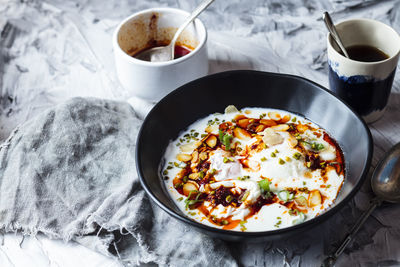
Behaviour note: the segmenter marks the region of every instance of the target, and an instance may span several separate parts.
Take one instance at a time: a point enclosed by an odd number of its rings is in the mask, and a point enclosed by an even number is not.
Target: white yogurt
[[[194,123],[175,140],[171,141],[165,152],[165,164],[163,168],[164,176],[169,177],[164,181],[171,197],[180,209],[191,218],[202,223],[210,226],[238,231],[266,231],[291,226],[319,215],[332,205],[340,189],[344,179],[343,173],[337,173],[334,167],[336,156],[336,148],[323,139],[324,131],[316,125],[305,119],[285,111],[260,108],[246,108],[239,112],[224,114],[213,114]],[[207,200],[202,202],[204,209],[210,214],[204,214],[198,209],[189,209],[185,202],[187,196],[180,194],[174,186],[174,178],[178,176],[186,164],[194,168],[199,164],[195,162],[180,162],[176,159],[178,154],[192,155],[192,161],[196,159],[192,151],[201,151],[202,146],[209,148],[205,145],[201,145],[202,136],[210,133],[218,135],[218,125],[222,122],[230,122],[239,114],[245,115],[249,119],[258,119],[270,112],[279,113],[282,118],[286,115],[290,116],[290,121],[280,124],[285,129],[290,123],[292,128],[300,124],[311,128],[295,136],[287,130],[270,130],[254,133],[248,139],[244,140],[234,136],[230,141],[231,147],[237,142],[236,146],[241,148],[241,152],[234,154],[226,151],[221,147],[208,151],[208,158],[203,161],[209,164],[208,171],[200,175],[212,176],[212,183],[198,185],[198,191],[204,194],[217,191],[224,186],[234,196],[242,195],[243,199],[234,204],[225,205],[213,203]],[[258,182],[264,179],[270,180],[269,189],[272,195],[285,197],[287,192],[279,193],[283,190],[295,190],[295,194],[288,194],[289,197],[301,198],[303,200],[295,203],[296,208],[287,208],[282,201],[265,204],[256,213],[252,212],[255,203],[266,194],[260,187]],[[318,156],[324,167],[314,170],[308,166],[304,156],[312,152]],[[317,200],[321,199],[322,203],[315,205],[308,198],[315,193]],[[304,204],[304,198],[307,202],[306,206],[299,206],[298,203]],[[270,120],[267,114],[264,119]],[[293,148],[293,142],[298,144]],[[288,199],[289,204],[294,200]],[[195,183],[200,180],[191,180]],[[296,153],[301,155],[296,158]]]

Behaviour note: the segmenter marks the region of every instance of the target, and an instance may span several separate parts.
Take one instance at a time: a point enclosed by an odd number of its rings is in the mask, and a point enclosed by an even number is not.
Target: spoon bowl
[[[148,49],[140,53],[135,56],[137,59],[154,62],[162,62],[172,60],[174,59],[175,44],[178,38],[185,28],[201,13],[215,0],[205,0],[199,4],[196,8],[190,15],[182,24],[178,29],[174,35],[172,40],[167,46],[163,46],[155,47]]]
[[[386,157],[379,163],[374,172],[372,177],[371,182],[372,189],[375,195],[380,199],[387,202],[396,203],[400,203],[400,142],[389,151],[387,153]]]
[[[384,201],[392,203],[400,203],[400,143],[398,143],[387,152],[384,157],[379,163],[375,169],[371,179],[371,186],[376,198],[372,199],[369,207],[356,222],[338,248],[329,256],[323,261],[322,266],[333,266],[338,258],[347,246],[354,238],[357,233],[362,226],[375,209],[377,207]]]

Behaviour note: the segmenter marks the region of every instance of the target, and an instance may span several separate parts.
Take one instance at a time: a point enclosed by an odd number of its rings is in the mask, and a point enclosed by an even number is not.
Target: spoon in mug
[[[371,186],[373,191],[376,196],[371,202],[369,207],[357,221],[341,244],[334,253],[329,256],[323,261],[322,266],[333,266],[339,256],[353,239],[358,231],[376,207],[380,206],[383,201],[394,203],[400,203],[400,142],[386,153],[384,158],[379,163],[375,169],[371,179]]]
[[[174,59],[174,54],[175,44],[178,38],[185,28],[203,11],[215,0],[204,0],[190,15],[178,29],[174,35],[170,43],[166,46],[155,47],[145,50],[134,57],[146,61],[156,62],[160,62],[167,61]]]
[[[323,19],[328,30],[333,38],[336,42],[343,53],[347,58],[350,58],[340,38],[339,34],[338,34],[331,18],[328,12],[324,12],[323,17]]]

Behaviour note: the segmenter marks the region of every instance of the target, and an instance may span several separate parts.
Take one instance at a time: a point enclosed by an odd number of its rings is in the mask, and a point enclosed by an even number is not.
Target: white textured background
[[[152,0],[130,1],[126,0],[40,1],[14,1],[0,0],[0,140],[4,140],[15,126],[47,108],[74,96],[93,96],[114,99],[127,99],[127,95],[116,79],[111,42],[111,35],[116,26],[124,17],[144,8],[166,6],[191,10],[200,0]],[[400,32],[400,1],[371,1],[352,0],[348,1],[286,0],[250,0],[246,1],[232,0],[217,0],[200,17],[207,27],[209,34],[209,49],[210,73],[234,69],[252,69],[295,74],[305,77],[323,85],[328,86],[325,37],[326,31],[321,19],[322,11],[329,10],[335,21],[351,18],[373,18],[390,25]],[[299,238],[261,244],[228,244],[234,257],[242,266],[316,266],[326,253],[344,236],[346,231],[367,206],[371,195],[368,182],[353,201],[325,224]],[[20,234],[4,234],[0,240],[0,266],[120,266],[115,260],[106,258],[77,244],[51,240],[43,236],[22,238]],[[381,208],[369,219],[353,244],[347,249],[338,262],[337,266],[400,266],[400,206],[391,205]],[[400,73],[397,71],[387,111],[382,119],[369,127],[375,140],[373,167],[385,151],[400,140]]]

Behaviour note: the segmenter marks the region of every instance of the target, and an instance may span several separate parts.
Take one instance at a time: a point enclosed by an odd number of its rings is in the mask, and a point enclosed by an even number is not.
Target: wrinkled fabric
[[[134,157],[136,137],[141,123],[134,111],[127,103],[89,98],[75,98],[67,102],[50,109],[18,127],[0,148],[0,230],[7,232],[20,232],[32,235],[42,232],[51,238],[74,240],[90,248],[112,257],[118,257],[125,264],[155,263],[160,265],[193,266],[213,265],[218,266],[231,266],[235,264],[223,242],[192,231],[150,203],[140,185],[136,170]]]

